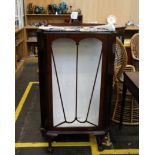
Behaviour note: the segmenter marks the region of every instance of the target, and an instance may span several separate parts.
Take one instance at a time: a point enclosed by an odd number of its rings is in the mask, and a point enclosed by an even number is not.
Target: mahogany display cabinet
[[[100,151],[104,149],[102,142],[103,139],[109,130],[110,120],[110,112],[112,93],[113,72],[114,64],[114,56],[113,45],[115,42],[116,36],[115,32],[58,32],[42,30],[38,30],[37,34],[38,40],[39,75],[41,118],[41,126],[44,130],[48,138],[49,146],[49,151],[53,150],[51,144],[55,137],[60,134],[92,134],[96,135],[98,147]]]

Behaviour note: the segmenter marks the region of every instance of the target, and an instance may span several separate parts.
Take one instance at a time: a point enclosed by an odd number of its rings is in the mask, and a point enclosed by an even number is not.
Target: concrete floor
[[[51,154],[47,152],[47,139],[41,134],[40,129],[40,112],[39,97],[38,70],[37,62],[30,61],[32,62],[25,63],[24,67],[20,74],[16,78],[16,136],[16,155],[42,155]],[[111,122],[110,135],[111,140],[112,144],[108,146],[108,142],[105,146],[105,151],[101,152],[95,151],[97,150],[95,142],[95,137],[92,135],[61,135],[56,138],[54,146],[54,150],[53,155],[87,155],[120,154],[133,154],[137,155],[139,151],[139,126],[128,126],[124,125],[121,131],[118,128],[118,124]],[[19,104],[24,106],[19,108]],[[37,82],[38,83],[29,83],[32,82]]]

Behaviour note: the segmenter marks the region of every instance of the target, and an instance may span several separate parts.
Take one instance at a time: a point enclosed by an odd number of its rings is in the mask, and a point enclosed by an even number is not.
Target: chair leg
[[[119,98],[119,90],[118,83],[116,83],[114,87],[116,93],[115,97],[116,95],[115,101],[114,110],[113,111],[112,120],[115,120],[115,117],[117,109]]]

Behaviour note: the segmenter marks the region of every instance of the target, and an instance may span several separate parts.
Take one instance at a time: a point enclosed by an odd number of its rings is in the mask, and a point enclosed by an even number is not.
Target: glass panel
[[[67,39],[58,39],[53,42],[52,47],[55,60],[56,68],[57,70],[60,87],[63,102],[66,116],[66,119],[69,121],[73,121],[75,117],[75,105],[76,85],[76,44],[73,40]],[[60,95],[58,90],[58,86],[55,73],[54,65],[52,62],[52,68],[53,96],[53,109],[54,125],[56,125],[64,121],[64,118],[61,104]]]
[[[53,94],[53,118],[54,126],[61,127],[94,127],[93,124],[98,125],[99,115],[100,90],[101,70],[101,62],[100,57],[102,45],[101,41],[94,39],[89,38],[84,40],[80,41],[79,45],[78,56],[78,64],[77,87],[77,119],[76,116],[76,65],[77,49],[76,44],[73,40],[67,39],[58,39],[53,42],[52,46],[54,58],[54,63],[52,60],[52,72]],[[64,108],[64,114],[63,111],[63,106]],[[94,90],[92,89],[94,85]],[[90,110],[88,109],[90,105]],[[66,121],[64,120],[66,116]],[[61,95],[62,97],[62,102],[61,99]],[[55,62],[55,67],[54,65]],[[98,68],[98,73],[97,71]],[[95,79],[96,76],[96,81]],[[60,90],[59,88],[60,85]],[[92,100],[91,98],[92,95]]]
[[[96,74],[99,60],[100,55],[102,46],[102,42],[96,39],[90,38],[89,39],[85,39],[80,42],[79,47],[79,53],[78,72],[78,114],[78,118],[80,121],[84,121],[86,118],[88,110],[90,100]],[[90,107],[90,112],[88,116],[88,120],[93,123],[97,125],[98,125],[99,104],[100,98],[100,87],[101,71],[101,67],[99,67],[98,75],[97,78],[93,95],[92,100]]]

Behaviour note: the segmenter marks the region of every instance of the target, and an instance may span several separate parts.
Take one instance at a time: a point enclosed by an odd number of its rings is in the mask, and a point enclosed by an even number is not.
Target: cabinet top
[[[23,28],[16,28],[15,31],[15,33],[17,33],[23,30]]]
[[[54,26],[50,25],[52,26],[40,26],[39,29],[45,32],[55,32],[59,33],[61,32],[66,33],[64,32],[71,33],[69,32],[73,33],[71,32],[78,33],[87,33],[85,32],[90,33],[110,33],[115,32],[115,28],[114,30],[111,26],[105,25],[97,25],[93,26],[91,25],[89,26],[90,25],[84,26],[83,25],[75,26],[77,25],[73,26],[75,25],[69,26]]]
[[[111,31],[75,31],[77,30],[73,31],[60,31],[62,30],[59,31],[55,30],[57,31],[53,30],[52,31],[50,30],[44,30],[38,29],[39,34],[40,33],[42,33],[49,34],[47,33],[51,34],[49,33],[58,34],[113,34],[117,33],[114,31],[115,32]]]

